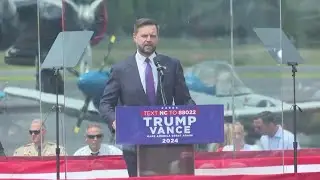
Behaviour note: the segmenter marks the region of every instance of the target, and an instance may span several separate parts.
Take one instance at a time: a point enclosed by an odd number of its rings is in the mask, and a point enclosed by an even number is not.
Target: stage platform
[[[202,180],[211,180],[216,179],[223,180],[236,179],[247,180],[280,179],[290,180],[297,179],[309,180],[320,179],[320,149],[307,149],[299,151],[298,160],[299,164],[298,169],[299,174],[293,174],[293,151],[276,151],[234,152],[200,153],[196,154],[196,176],[174,176],[170,177],[158,176],[143,178],[128,178],[125,163],[121,156],[77,157],[61,157],[61,179],[113,179],[145,179],[156,180],[160,179],[177,180],[189,180],[193,179]],[[0,179],[55,179],[56,175],[56,161],[54,156],[52,157],[0,157]]]

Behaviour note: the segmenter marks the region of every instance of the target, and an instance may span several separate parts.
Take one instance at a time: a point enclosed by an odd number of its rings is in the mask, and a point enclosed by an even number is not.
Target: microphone
[[[163,70],[167,68],[165,67],[160,64],[160,59],[157,55],[154,59],[154,62],[157,68],[157,70],[160,74],[162,77],[164,74]]]
[[[161,65],[160,63],[160,59],[157,55],[154,59],[154,62],[160,75],[160,90],[163,103],[163,105],[167,105],[167,101],[164,90],[163,83],[164,78],[164,74],[163,70],[167,68],[166,67]]]

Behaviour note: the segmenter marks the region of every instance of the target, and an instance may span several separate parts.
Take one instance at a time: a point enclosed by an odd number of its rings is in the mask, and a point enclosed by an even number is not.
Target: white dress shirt
[[[261,147],[257,146],[258,145],[253,145],[245,144],[244,147],[239,151],[257,151],[261,150]],[[234,145],[227,145],[223,147],[222,151],[234,151]]]
[[[122,150],[114,146],[106,144],[101,144],[101,146],[98,152],[92,152],[88,145],[81,148],[77,150],[74,154],[74,156],[88,156],[93,155],[90,153],[99,153],[96,155],[100,156],[105,155],[123,155]]]
[[[291,150],[293,149],[294,135],[290,132],[284,129],[279,125],[278,124],[278,129],[274,136],[272,137],[265,135],[261,136],[260,141],[261,145],[263,150]],[[298,149],[300,149],[300,146],[298,142]]]
[[[146,92],[146,86],[145,75],[145,71],[147,63],[145,61],[146,57],[145,57],[138,52],[140,51],[137,51],[135,57],[136,60],[139,73],[141,82],[143,86],[144,91]],[[153,74],[155,90],[157,93],[158,77],[158,73],[155,65],[153,60],[156,56],[156,54],[154,53],[149,56],[149,57]]]

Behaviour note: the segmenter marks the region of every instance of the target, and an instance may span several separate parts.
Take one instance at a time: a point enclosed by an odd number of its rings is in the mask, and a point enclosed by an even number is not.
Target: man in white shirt
[[[254,126],[256,132],[260,133],[262,135],[260,139],[261,146],[263,150],[293,150],[294,135],[290,132],[289,131],[282,128],[281,125],[277,125],[276,123],[274,114],[268,111],[266,111],[261,113],[255,118],[253,122]],[[298,142],[297,145],[298,149],[300,149],[300,146]]]
[[[100,125],[94,124],[90,124],[92,125],[89,125],[86,131],[85,140],[88,145],[81,148],[77,150],[74,154],[74,156],[88,156],[92,155],[93,156],[112,155],[122,155],[122,150],[114,146],[106,144],[102,144],[102,141],[104,136],[101,129]]]

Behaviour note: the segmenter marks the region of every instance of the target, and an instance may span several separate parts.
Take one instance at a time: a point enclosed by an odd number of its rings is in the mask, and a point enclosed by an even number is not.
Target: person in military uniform
[[[31,137],[31,143],[29,143],[16,149],[13,154],[13,156],[55,156],[56,154],[56,143],[47,141],[45,141],[46,128],[42,121],[38,119],[36,119],[32,121],[30,128],[29,133]],[[65,151],[65,148],[60,146],[60,155],[67,155]]]

